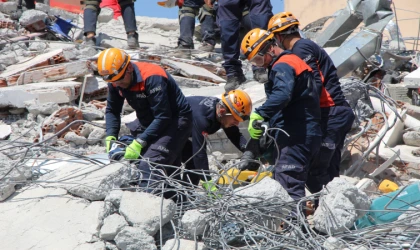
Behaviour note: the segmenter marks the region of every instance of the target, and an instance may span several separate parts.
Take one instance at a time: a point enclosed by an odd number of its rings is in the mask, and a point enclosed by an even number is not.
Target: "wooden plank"
[[[161,64],[165,66],[168,66],[176,70],[180,70],[180,73],[185,76],[191,78],[199,80],[217,83],[224,83],[227,81],[226,80],[214,74],[206,69],[186,63],[182,62],[179,62],[167,59],[161,59]]]

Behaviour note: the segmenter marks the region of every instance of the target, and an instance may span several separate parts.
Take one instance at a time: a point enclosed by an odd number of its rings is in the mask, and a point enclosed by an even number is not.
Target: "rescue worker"
[[[128,54],[122,50],[115,48],[103,50],[99,56],[97,62],[97,70],[104,80],[108,82],[108,92],[106,112],[106,149],[108,153],[112,142],[116,140],[119,133],[121,120],[120,116],[125,99],[136,112],[137,118],[142,130],[125,150],[124,158],[131,160],[138,159],[140,155],[148,161],[140,161],[138,167],[143,176],[142,180],[149,180],[150,185],[155,180],[162,178],[157,175],[152,175],[149,166],[149,161],[157,164],[181,166],[181,152],[184,145],[191,133],[192,125],[192,109],[174,79],[164,69],[157,65],[143,62],[131,62]],[[164,169],[168,175],[175,169],[164,168],[157,166],[158,169]],[[148,183],[143,181],[140,185]]]
[[[248,130],[252,139],[259,139],[264,133],[257,123],[268,122],[269,132],[275,139],[279,151],[274,147],[274,154],[275,164],[274,177],[286,190],[293,199],[297,200],[305,196],[305,185],[310,162],[318,150],[321,142],[320,116],[319,99],[312,73],[312,69],[301,59],[289,51],[284,50],[276,45],[271,32],[257,28],[250,31],[243,40],[241,46],[241,51],[251,64],[258,67],[268,68],[269,80],[265,85],[267,100],[251,114]],[[278,129],[286,131],[288,136]]]
[[[311,166],[307,183],[308,190],[313,193],[321,191],[323,185],[325,185],[335,177],[339,177],[339,167],[341,160],[341,153],[346,135],[350,130],[355,118],[353,112],[345,98],[340,86],[337,70],[328,54],[314,42],[310,40],[301,38],[299,31],[299,21],[291,12],[283,12],[275,15],[269,21],[268,28],[274,35],[279,47],[289,50],[307,63],[311,68],[315,78],[320,98],[321,116],[322,144],[319,152]]]
[[[85,0],[84,17],[84,28],[85,44],[91,46],[96,46],[96,37],[95,39],[96,32],[96,28],[98,16],[101,10],[100,5],[102,0]],[[119,4],[121,8],[121,12],[124,22],[125,29],[127,36],[127,44],[129,48],[134,49],[139,48],[138,36],[136,22],[134,7],[134,0],[118,0],[118,4]]]
[[[189,59],[191,56],[191,49],[194,49],[193,37],[194,33],[195,25],[195,18],[197,15],[201,25],[201,32],[202,40],[201,45],[198,49],[203,51],[210,52],[214,50],[215,42],[215,29],[214,31],[215,16],[214,9],[208,5],[204,4],[204,0],[185,0],[179,10],[180,35],[178,39],[178,46],[176,51],[172,55],[172,56]]]
[[[215,97],[197,96],[186,97],[192,109],[193,119],[192,140],[186,142],[183,152],[183,162],[189,160],[186,164],[186,169],[190,170],[194,170],[195,173],[190,172],[184,175],[184,180],[193,184],[198,185],[200,179],[204,181],[209,181],[211,177],[207,176],[209,169],[209,165],[206,150],[206,140],[205,136],[213,134],[217,132],[222,127],[229,139],[242,153],[245,149],[247,141],[238,128],[239,123],[249,119],[252,108],[252,102],[248,94],[241,90],[234,90],[227,93],[222,94],[221,99]],[[204,170],[202,174],[198,174],[199,170]]]
[[[226,92],[237,88],[238,86],[246,81],[246,77],[243,73],[241,63],[239,59],[240,51],[239,31],[240,29],[243,9],[247,6],[249,7],[249,15],[251,22],[252,28],[259,28],[266,29],[269,20],[273,15],[270,0],[224,0],[218,2],[217,20],[221,33],[221,43],[224,62],[223,66],[225,69],[227,77],[227,81],[225,87]],[[254,78],[261,82],[265,82],[267,79],[267,73],[265,69],[257,68],[253,67]],[[204,0],[211,7],[214,0]]]

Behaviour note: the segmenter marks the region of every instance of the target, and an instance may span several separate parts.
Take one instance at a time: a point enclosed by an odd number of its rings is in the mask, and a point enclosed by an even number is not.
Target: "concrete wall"
[[[344,0],[284,0],[284,10],[292,12],[300,21],[302,28],[312,21],[325,16],[331,15],[338,10],[345,7],[348,1]],[[417,37],[418,35],[420,12],[420,0],[394,0],[394,3],[397,10],[397,16],[400,29],[403,37]],[[406,42],[407,49],[413,49],[413,41]]]

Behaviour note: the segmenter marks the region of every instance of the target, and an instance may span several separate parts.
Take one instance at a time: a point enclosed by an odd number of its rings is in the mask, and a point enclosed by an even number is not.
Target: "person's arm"
[[[279,63],[275,65],[275,69],[276,73],[270,96],[268,98],[264,104],[256,109],[255,112],[257,113],[265,119],[269,119],[286,107],[292,98],[293,91],[295,84],[295,72],[292,67],[285,63]]]
[[[233,127],[225,128],[223,129],[229,140],[234,144],[237,149],[244,153],[247,142],[246,138],[244,137],[237,126],[231,126]]]
[[[196,169],[202,169],[206,171],[210,170],[209,169],[209,166],[206,149],[206,142],[202,130],[203,126],[200,126],[200,125],[196,119],[193,120],[192,139],[192,146],[193,150],[192,155],[194,156],[192,160],[194,161],[194,165]]]
[[[145,83],[147,87],[146,92],[147,98],[151,108],[154,119],[150,125],[147,128],[138,138],[148,143],[149,143],[158,137],[167,128],[171,121],[172,117],[171,109],[167,92],[168,79],[162,76],[152,76],[147,78]]]
[[[111,83],[108,83],[108,88],[107,105],[105,113],[106,129],[106,135],[109,136],[113,136],[117,139],[120,130],[121,120],[121,114],[124,102],[124,99],[120,94],[117,88],[113,87]]]

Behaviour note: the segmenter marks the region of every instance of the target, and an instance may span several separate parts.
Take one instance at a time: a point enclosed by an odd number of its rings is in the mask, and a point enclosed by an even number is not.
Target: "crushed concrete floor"
[[[279,183],[268,177],[253,183],[232,173],[242,154],[231,144],[222,130],[209,136],[208,155],[211,175],[217,189],[212,191],[187,183],[180,183],[175,176],[165,178],[155,190],[155,196],[136,186],[140,174],[135,165],[126,161],[110,162],[104,148],[107,84],[100,78],[95,76],[87,66],[103,48],[118,47],[124,49],[136,60],[159,64],[172,74],[186,96],[199,95],[220,97],[223,92],[226,77],[221,63],[220,44],[213,54],[195,50],[191,60],[164,56],[176,47],[179,30],[178,20],[142,17],[136,17],[141,49],[136,51],[127,49],[122,18],[114,19],[112,10],[102,11],[98,24],[97,48],[85,46],[81,41],[83,34],[81,29],[73,28],[69,34],[70,42],[38,28],[49,14],[73,20],[74,25],[83,27],[83,16],[36,3],[36,10],[26,10],[18,23],[10,18],[17,6],[16,2],[0,2],[0,237],[3,249],[184,249],[420,249],[419,235],[420,175],[420,108],[416,102],[416,93],[411,93],[420,83],[420,70],[415,70],[418,58],[392,57],[383,63],[394,75],[382,75],[380,79],[377,72],[367,79],[367,70],[375,68],[370,59],[340,79],[342,89],[357,118],[346,140],[341,163],[341,176],[328,184],[319,194],[308,193],[301,201],[294,201]],[[249,94],[256,108],[266,101],[263,85],[253,80],[251,66],[245,62],[242,67],[249,81],[240,87]],[[136,119],[135,113],[129,105],[124,105],[120,135],[130,134],[126,124]],[[321,36],[325,21],[309,31],[311,38]],[[162,194],[168,191],[170,186],[174,199],[165,199]],[[257,176],[270,171],[270,167],[262,165]],[[334,44],[335,48],[326,48],[333,53],[340,53],[340,44]],[[389,50],[394,41],[384,41],[382,46]],[[244,135],[248,136],[245,122],[240,127]],[[384,80],[391,78],[400,82],[391,85]],[[220,178],[230,179],[231,183],[220,184]],[[401,69],[403,64],[410,64],[411,71]],[[319,200],[318,209],[313,209],[314,200]],[[405,199],[410,199],[410,206],[404,205]],[[378,218],[374,223],[365,218]],[[357,30],[347,40],[358,35]]]

